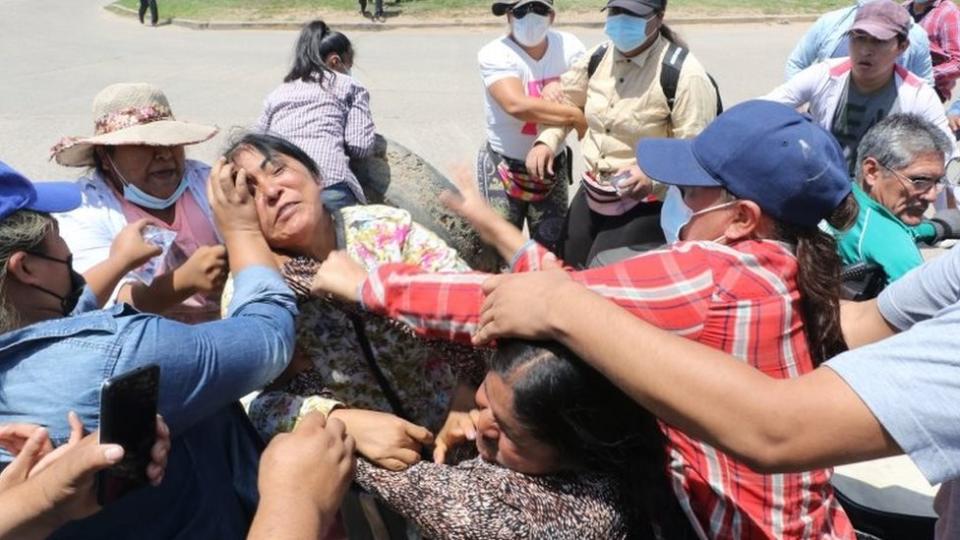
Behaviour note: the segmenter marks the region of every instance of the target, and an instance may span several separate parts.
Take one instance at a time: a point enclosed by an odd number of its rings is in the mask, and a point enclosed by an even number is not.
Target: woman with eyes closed
[[[264,439],[289,430],[308,412],[316,410],[341,419],[357,442],[357,452],[382,466],[399,470],[419,460],[422,446],[432,443],[432,432],[440,428],[452,403],[464,411],[473,407],[471,391],[483,376],[485,353],[467,346],[421,340],[403,325],[326,297],[312,297],[309,291],[316,270],[332,250],[344,250],[354,260],[370,270],[389,262],[407,262],[434,271],[465,271],[469,268],[452,249],[430,231],[412,221],[408,211],[380,205],[349,206],[330,212],[323,203],[320,175],[315,164],[301,149],[280,137],[254,132],[239,138],[225,153],[226,166],[243,176],[255,198],[260,228],[276,256],[283,275],[298,297],[297,343],[289,369],[250,404],[249,415]],[[228,282],[223,305],[228,305],[231,289]],[[460,379],[471,384],[458,389]]]
[[[667,482],[665,438],[653,416],[633,402],[615,386],[559,344],[504,340],[500,343],[482,385],[476,393],[477,410],[461,414],[463,429],[437,444],[450,447],[473,439],[480,456],[454,466],[423,461],[399,473],[381,469],[359,459],[356,481],[416,525],[427,537],[450,539],[496,539],[541,538],[559,539],[692,538],[692,532]]]

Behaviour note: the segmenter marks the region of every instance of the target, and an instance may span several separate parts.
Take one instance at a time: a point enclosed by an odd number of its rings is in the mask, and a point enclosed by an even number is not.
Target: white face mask
[[[668,245],[679,241],[683,229],[694,217],[733,205],[736,201],[731,201],[711,206],[695,212],[684,202],[682,193],[678,187],[670,185],[666,194],[661,211],[660,222]],[[721,236],[713,241],[721,243],[725,240],[725,236]]]
[[[513,18],[511,29],[511,33],[514,39],[521,45],[525,47],[533,47],[541,44],[545,38],[550,26],[550,20],[549,16],[538,15],[532,12],[520,19]]]

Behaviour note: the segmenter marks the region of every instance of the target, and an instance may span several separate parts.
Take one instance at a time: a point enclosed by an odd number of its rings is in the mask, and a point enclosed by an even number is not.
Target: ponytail
[[[841,292],[840,270],[842,265],[834,238],[817,227],[802,228],[779,224],[778,231],[781,240],[797,243],[798,282],[805,325],[807,343],[815,366],[847,349],[840,323],[839,300]],[[852,195],[848,196],[825,221],[838,230],[845,230],[854,223],[860,207]]]
[[[294,62],[292,68],[283,80],[288,83],[297,80],[305,82],[314,82],[323,84],[325,76],[331,73],[330,69],[325,65],[325,58],[330,54],[339,54],[342,60],[352,49],[352,45],[348,38],[342,33],[331,30],[325,22],[318,19],[305,25],[299,36],[294,53]]]

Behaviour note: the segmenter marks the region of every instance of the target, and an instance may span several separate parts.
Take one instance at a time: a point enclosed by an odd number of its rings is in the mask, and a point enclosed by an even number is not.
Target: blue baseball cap
[[[46,182],[34,183],[0,160],[0,221],[21,210],[29,210],[46,213],[66,212],[77,208],[81,203],[81,191],[75,182]]]
[[[763,100],[751,100],[733,107],[719,116],[694,139],[648,139],[640,141],[636,150],[637,163],[640,169],[653,180],[670,185],[697,187],[722,187],[736,197],[757,203],[764,212],[785,223],[806,227],[815,226],[830,215],[851,191],[851,181],[841,148],[833,136],[810,118],[785,105]]]

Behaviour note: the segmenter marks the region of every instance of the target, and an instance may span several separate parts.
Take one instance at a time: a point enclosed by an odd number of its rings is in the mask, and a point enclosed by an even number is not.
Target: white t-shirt
[[[499,80],[511,77],[519,78],[527,96],[538,97],[543,87],[553,81],[558,81],[561,75],[568,70],[575,60],[585,53],[585,47],[579,39],[569,33],[549,30],[547,35],[548,45],[545,55],[538,61],[533,59],[515,42],[506,35],[485,45],[478,54],[481,76],[486,89]],[[535,142],[538,133],[536,124],[524,122],[506,113],[487,90],[484,94],[488,141],[494,151],[511,158],[523,160]]]

